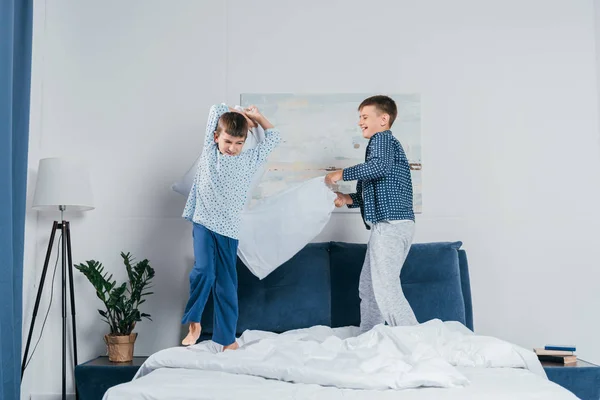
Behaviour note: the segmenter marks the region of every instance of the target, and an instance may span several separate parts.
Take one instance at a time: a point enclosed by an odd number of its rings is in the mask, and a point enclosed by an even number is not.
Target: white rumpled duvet
[[[240,350],[221,352],[220,347],[210,340],[187,348],[179,347],[166,349],[153,354],[140,368],[134,380],[162,368],[177,368],[197,370],[226,372],[232,374],[253,376],[295,383],[313,384],[349,389],[404,389],[422,387],[435,387],[446,388],[468,386],[470,381],[455,367],[506,368],[517,368],[528,369],[545,378],[544,370],[533,353],[497,338],[476,335],[460,324],[433,320],[419,325],[408,327],[392,327],[381,325],[366,333],[356,336],[357,328],[340,328],[336,329],[320,326],[277,334],[261,331],[246,331],[239,340]]]

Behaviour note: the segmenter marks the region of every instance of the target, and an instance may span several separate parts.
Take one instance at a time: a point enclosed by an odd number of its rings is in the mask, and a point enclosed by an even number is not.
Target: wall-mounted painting
[[[269,196],[286,189],[291,185],[319,176],[323,176],[330,171],[343,168],[364,162],[365,151],[368,140],[363,138],[358,125],[358,105],[371,94],[275,94],[254,93],[241,95],[241,106],[255,105],[281,131],[282,141],[269,157],[265,174],[252,194],[252,199],[256,200]],[[421,117],[420,94],[390,94],[397,104],[398,116],[392,128],[393,135],[399,139],[407,155],[410,165],[413,185],[414,209],[416,213],[422,213],[421,154]],[[349,194],[355,190],[356,182],[340,182],[337,190]],[[350,211],[344,207],[338,211]]]

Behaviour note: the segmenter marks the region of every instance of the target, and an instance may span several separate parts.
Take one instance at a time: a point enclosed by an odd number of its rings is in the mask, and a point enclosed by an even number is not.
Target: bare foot
[[[201,332],[201,327],[200,323],[196,322],[192,322],[189,326],[189,332],[187,336],[183,339],[182,344],[182,345],[186,346],[190,346],[196,344],[196,342],[200,336]]]
[[[223,351],[230,350],[235,350],[239,348],[237,341],[236,341],[231,344],[223,347]]]

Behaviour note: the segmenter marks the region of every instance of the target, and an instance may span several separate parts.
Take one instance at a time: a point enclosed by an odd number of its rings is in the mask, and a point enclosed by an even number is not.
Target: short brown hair
[[[397,108],[396,104],[394,100],[387,96],[381,95],[377,95],[368,98],[363,101],[358,108],[358,111],[362,110],[363,107],[368,106],[375,106],[376,110],[381,113],[387,113],[390,117],[389,124],[390,128],[393,124],[397,116]]]
[[[218,124],[217,130],[217,134],[219,134],[223,131],[230,135],[234,137],[246,138],[248,131],[248,123],[245,117],[241,113],[235,112],[225,112],[220,118]]]

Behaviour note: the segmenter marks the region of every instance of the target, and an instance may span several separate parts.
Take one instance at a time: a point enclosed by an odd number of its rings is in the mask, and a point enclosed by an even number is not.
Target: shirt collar
[[[390,134],[392,133],[391,130],[387,129],[389,130],[380,131],[374,134],[371,138],[372,140],[375,136],[380,135]]]

